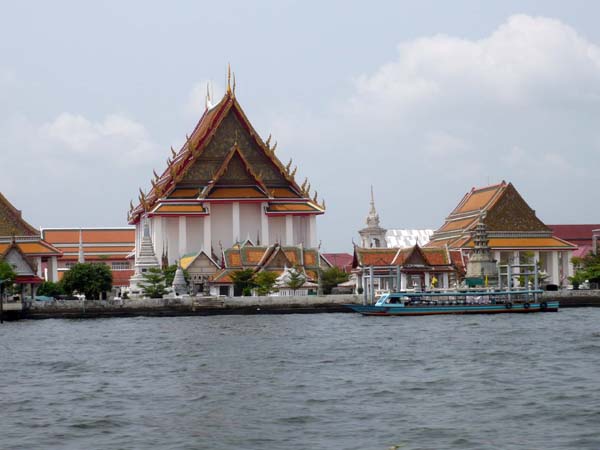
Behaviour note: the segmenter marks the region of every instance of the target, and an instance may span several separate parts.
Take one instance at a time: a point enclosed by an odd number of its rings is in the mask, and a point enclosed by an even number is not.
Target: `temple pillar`
[[[449,288],[449,277],[447,272],[444,272],[442,275],[442,288],[447,289]]]
[[[425,289],[429,289],[430,287],[430,276],[429,272],[425,272]]]
[[[293,238],[293,216],[291,215],[286,215],[285,218],[285,245],[289,246],[294,245]]]
[[[163,218],[158,216],[154,216],[151,221],[152,227],[152,240],[155,254],[160,261],[163,254],[164,244],[164,237],[165,233],[163,229]]]
[[[309,217],[309,246],[313,248],[317,247],[318,245],[317,241],[316,220],[316,215],[312,215],[310,216]]]
[[[239,202],[233,202],[232,207],[232,242],[235,243],[241,241],[240,234],[240,206]]]
[[[34,262],[35,260],[36,270],[36,275],[41,278],[42,278],[42,258],[38,256],[39,257],[35,257]]]
[[[401,278],[400,289],[402,291],[407,289],[407,278],[406,274],[402,272],[401,274]]]
[[[58,282],[58,270],[57,257],[52,255],[49,259],[48,263],[49,273],[49,281],[56,282]]]
[[[559,285],[559,264],[558,251],[555,250],[551,252],[551,263],[550,282],[553,284]]]
[[[187,216],[179,216],[179,237],[178,241],[179,243],[178,255],[178,259],[182,257],[186,253],[187,247]]]
[[[203,244],[202,248],[206,254],[212,257],[211,226],[211,215],[205,215],[203,221]]]
[[[269,219],[266,213],[268,206],[268,202],[263,202],[261,205],[261,245],[265,246],[269,246]]]

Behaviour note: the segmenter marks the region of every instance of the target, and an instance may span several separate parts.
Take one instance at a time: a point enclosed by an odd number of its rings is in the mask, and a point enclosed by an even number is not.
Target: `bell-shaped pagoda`
[[[222,99],[214,105],[207,92],[205,111],[193,131],[179,151],[171,150],[166,169],[160,175],[155,172],[148,193],[141,190],[137,207],[132,204],[128,216],[129,223],[136,226],[136,257],[139,256],[143,234],[143,221],[147,219],[155,255],[163,261],[173,264],[183,256],[202,251],[219,261],[222,257],[224,250],[249,239],[263,246],[277,243],[281,245],[303,245],[310,248],[317,247],[316,216],[325,213],[324,201],[318,200],[316,192],[311,196],[309,181],[299,184],[295,180],[296,168],[292,168],[292,160],[285,166],[275,154],[277,144],[271,145],[271,136],[264,142],[250,123],[237,100],[235,93],[235,81],[228,70],[227,89]]]

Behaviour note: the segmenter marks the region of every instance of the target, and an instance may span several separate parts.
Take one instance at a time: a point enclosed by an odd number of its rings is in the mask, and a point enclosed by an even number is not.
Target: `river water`
[[[281,315],[22,321],[0,325],[0,448],[5,449],[358,449],[595,449],[600,449],[600,309],[584,308],[544,314],[417,317],[403,318],[365,317],[355,314]]]

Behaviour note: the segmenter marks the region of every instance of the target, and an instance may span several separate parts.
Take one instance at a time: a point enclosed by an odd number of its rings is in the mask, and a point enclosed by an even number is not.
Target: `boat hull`
[[[559,301],[547,301],[549,302],[525,303],[503,304],[481,304],[459,305],[446,305],[416,306],[386,305],[382,306],[370,305],[355,305],[347,304],[345,306],[360,314],[371,316],[410,316],[433,315],[462,314],[495,314],[518,313],[551,312],[557,312],[559,308]]]

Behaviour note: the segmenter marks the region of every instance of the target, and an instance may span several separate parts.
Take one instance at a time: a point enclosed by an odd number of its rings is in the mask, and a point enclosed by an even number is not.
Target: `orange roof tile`
[[[257,189],[253,187],[215,187],[206,198],[266,198],[266,195]]]
[[[82,231],[82,240],[84,244],[89,243],[99,243],[103,244],[112,243],[135,243],[135,228],[101,229],[83,229]],[[69,244],[67,243],[79,244],[79,239],[80,229],[71,228],[67,229],[43,229],[43,239],[53,244]]]
[[[554,237],[530,237],[528,238],[491,238],[489,241],[489,246],[494,249],[505,248],[538,248],[542,249],[547,248],[561,248],[565,249],[574,248],[577,247],[561,239]],[[474,242],[471,239],[466,246],[470,247],[474,247]]]
[[[283,188],[277,187],[279,188],[273,188],[271,191],[272,195],[276,198],[299,198],[299,195],[289,188]]]
[[[181,198],[186,199],[193,198],[197,198],[199,194],[199,189],[189,188],[177,188],[167,197],[170,198],[179,199]]]
[[[186,204],[182,205],[178,204],[163,204],[154,211],[155,214],[170,213],[178,213],[183,214],[188,213],[192,214],[205,213],[206,211],[201,204],[191,204],[193,205]]]
[[[506,187],[506,183],[504,182],[500,184],[477,189],[473,189],[462,203],[453,213],[460,213],[479,210],[484,208],[494,197]]]
[[[461,230],[467,228],[476,221],[478,220],[478,217],[469,218],[460,220],[454,220],[446,222],[437,232],[444,232],[456,230]]]
[[[267,211],[270,212],[315,212],[320,211],[310,204],[306,202],[307,203],[273,203],[269,204]]]

